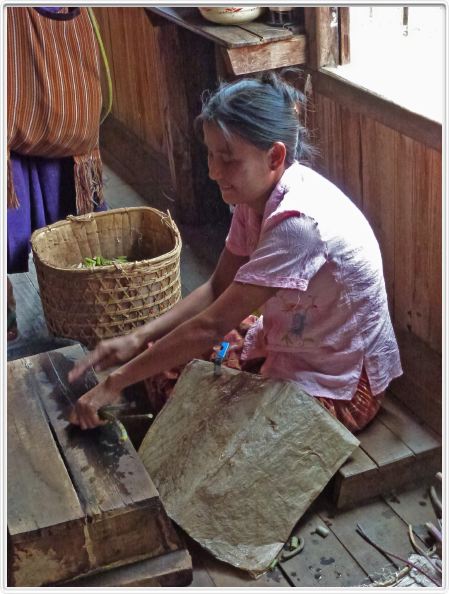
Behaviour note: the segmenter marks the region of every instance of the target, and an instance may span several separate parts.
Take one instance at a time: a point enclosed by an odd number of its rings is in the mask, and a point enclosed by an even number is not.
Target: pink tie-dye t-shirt
[[[377,241],[364,215],[336,186],[314,171],[296,162],[286,170],[267,202],[262,220],[248,205],[236,205],[226,244],[227,249],[236,255],[249,257],[248,262],[241,267],[234,278],[236,282],[275,287],[280,290],[262,306],[262,316],[246,336],[243,357],[249,359],[262,356],[267,358],[261,370],[263,375],[297,381],[309,394],[344,400],[350,400],[355,393],[363,365],[366,370],[373,394],[383,393],[391,380],[402,373],[398,349],[389,314],[381,257]]]

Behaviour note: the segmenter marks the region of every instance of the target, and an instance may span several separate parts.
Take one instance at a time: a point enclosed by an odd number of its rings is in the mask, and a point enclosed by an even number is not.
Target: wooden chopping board
[[[7,486],[8,558],[8,585],[26,587],[54,584],[105,567],[111,568],[178,550],[183,546],[163,508],[158,493],[129,440],[120,441],[120,433],[114,425],[107,425],[87,432],[68,424],[67,413],[76,399],[98,382],[92,371],[74,385],[68,384],[67,375],[75,360],[83,356],[84,352],[80,344],[20,359],[8,363]]]

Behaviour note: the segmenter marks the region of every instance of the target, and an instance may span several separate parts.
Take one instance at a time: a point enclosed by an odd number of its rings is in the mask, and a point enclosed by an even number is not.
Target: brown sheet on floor
[[[158,490],[167,513],[193,538],[220,559],[255,574],[264,571],[283,546],[295,524],[358,444],[358,440],[311,397],[299,389],[294,382],[275,380],[224,368],[220,377],[214,376],[213,363],[195,360],[186,367],[179,379],[170,399],[156,419],[141,445],[139,454]]]

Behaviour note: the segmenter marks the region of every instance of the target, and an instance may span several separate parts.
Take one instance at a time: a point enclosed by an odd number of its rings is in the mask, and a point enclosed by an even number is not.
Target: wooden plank
[[[111,6],[107,8],[95,8],[111,70],[113,89],[113,103],[111,115],[133,134],[138,140],[151,148],[154,153],[162,152],[166,161],[167,157],[164,151],[165,118],[160,106],[159,88],[155,81],[159,75],[158,71],[160,66],[155,58],[155,40],[154,29],[147,17],[147,13],[143,7],[137,8]],[[109,120],[109,117],[100,128],[100,133]],[[152,168],[152,161],[148,160],[148,167]],[[144,169],[141,176],[146,174]],[[134,152],[132,147],[130,153]]]
[[[350,12],[349,7],[338,7],[338,25],[339,47],[339,64],[342,65],[346,64],[350,62]]]
[[[207,155],[207,151],[203,142],[198,139],[193,127],[194,120],[200,113],[202,109],[202,97],[205,89],[214,90],[218,85],[214,56],[214,46],[208,41],[184,29],[178,29],[179,39],[181,48],[189,48],[188,52],[182,51],[182,58],[181,73],[174,72],[170,74],[178,76],[178,87],[179,85],[179,75],[183,77],[185,88],[188,128],[184,132],[187,136],[190,148],[192,169],[189,173],[192,178],[196,219],[191,211],[186,211],[184,204],[180,202],[183,223],[190,223],[194,225],[214,223],[214,229],[224,221],[229,220],[229,207],[223,201],[217,184],[209,178]],[[210,56],[209,60],[204,60],[204,56]],[[201,69],[196,66],[202,64]]]
[[[164,154],[155,152],[146,142],[140,140],[122,123],[115,116],[110,115],[101,127],[100,134],[100,145],[104,162],[109,166],[153,207],[165,211],[169,208],[174,216],[174,190],[168,163]]]
[[[238,25],[213,25],[202,18],[202,22],[198,27],[197,33],[208,38],[216,44],[225,49],[241,49],[250,47],[256,50],[263,44],[271,43],[276,45],[281,41],[291,38],[293,36],[293,32],[286,28],[275,28],[260,22],[255,21]]]
[[[441,446],[438,437],[399,404],[390,398],[386,400],[376,419],[358,435],[361,444],[348,461],[338,472],[334,480],[333,495],[337,508],[342,509],[403,486],[418,478],[425,479],[441,469]]]
[[[381,479],[378,467],[368,455],[359,447],[351,456],[348,460],[340,469],[335,477],[333,485],[333,498],[338,509],[346,508],[357,503],[361,500],[370,498],[378,494],[381,482]]]
[[[363,211],[363,186],[361,142],[362,119],[360,114],[355,113],[343,106],[340,106],[341,129],[342,143],[341,151],[342,153],[342,180],[341,187],[345,194]]]
[[[362,470],[359,474],[355,471],[353,473],[350,464],[347,469],[343,466],[335,477],[333,489],[333,498],[338,509],[346,509],[381,495],[385,495],[398,489],[406,487],[418,479],[427,480],[441,469],[441,453],[430,450],[413,457],[400,459],[367,471]]]
[[[344,478],[348,479],[355,476],[360,477],[362,474],[365,479],[367,474],[374,473],[378,470],[378,465],[365,453],[361,447],[358,447],[348,459],[346,463],[340,468],[339,472]]]
[[[68,411],[79,396],[96,383],[93,373],[89,373],[72,385],[67,382],[67,375],[75,360],[85,354],[80,344],[27,358],[23,364],[27,370],[21,385],[21,392],[29,399],[40,399],[75,492],[82,510],[81,540],[75,547],[71,546],[71,552],[75,560],[66,566],[56,557],[59,573],[55,574],[49,561],[53,558],[51,533],[55,529],[53,524],[49,529],[50,537],[46,540],[39,536],[37,545],[46,547],[46,554],[41,556],[49,567],[48,572],[43,571],[38,574],[39,583],[33,581],[32,586],[73,577],[78,574],[111,564],[122,565],[143,557],[156,556],[181,548],[180,540],[164,511],[157,492],[129,440],[121,443],[116,426],[108,425],[92,431],[83,431],[70,425],[66,419]],[[32,556],[26,558],[26,570],[31,572],[37,554],[33,548],[23,549]],[[24,422],[28,423],[29,407],[21,406]],[[16,542],[12,538],[12,559],[18,555]],[[30,579],[28,574],[21,579],[21,585],[30,586],[24,579]],[[27,483],[27,487],[32,491],[36,487]],[[49,463],[45,460],[39,460],[45,466]],[[13,472],[15,467],[14,461],[10,466]],[[19,365],[19,361],[9,365]]]
[[[409,413],[396,401],[392,398],[387,396],[384,401],[378,415],[378,419],[386,426],[403,442],[410,448],[413,453],[417,456],[431,452],[435,455],[441,454],[441,441],[434,433],[415,417]]]
[[[375,579],[380,578],[383,572],[395,569],[388,560],[370,544],[363,539],[356,531],[356,525],[360,524],[374,541],[386,549],[405,558],[413,551],[408,537],[407,526],[386,503],[378,500],[372,503],[361,505],[351,510],[338,513],[334,515],[330,513],[320,513],[319,515],[338,539],[367,574]]]
[[[427,153],[428,149],[423,145],[413,142],[412,147],[412,158],[410,162],[412,190],[412,210],[414,214],[412,227],[409,231],[414,243],[412,253],[412,289],[408,309],[411,313],[410,322],[411,331],[425,341],[429,335],[430,308],[433,301],[441,311],[441,288],[437,293],[436,298],[429,299],[430,280],[436,272],[441,284],[441,265],[439,270],[435,270],[437,263],[434,258],[435,252],[429,249],[429,235],[433,233],[441,236],[441,216],[436,227],[433,212],[436,206],[435,197],[429,194],[429,158]],[[437,201],[441,202],[441,194],[437,197]],[[441,353],[441,342],[438,346]]]
[[[292,36],[292,32],[287,29],[270,27],[262,22],[257,22],[245,23],[240,26],[228,25],[225,26],[212,24],[202,17],[197,8],[189,7],[184,8],[160,7],[153,7],[146,9],[180,26],[219,45],[230,48],[242,47],[252,45],[257,45],[261,43],[272,42],[288,38]]]
[[[343,180],[343,139],[342,124],[340,114],[340,106],[332,100],[325,97],[315,95],[316,122],[319,130],[319,138],[318,143],[321,158],[317,164],[317,169],[340,188]]]
[[[413,195],[414,225],[412,232],[415,242],[413,275],[414,279],[414,286],[412,308],[412,332],[427,342],[437,352],[442,353],[442,325],[441,321],[442,301],[442,197],[441,161],[435,151],[423,146],[413,151],[413,169],[414,191]]]
[[[369,424],[358,436],[360,442],[360,446],[367,455],[381,468],[393,465],[399,466],[399,462],[403,464],[414,460],[414,454],[396,435],[380,422]]]
[[[429,486],[434,481],[429,480],[425,482],[407,489],[400,489],[389,495],[384,497],[384,500],[407,525],[409,524],[413,526],[414,532],[419,536],[418,544],[424,547],[429,539],[429,534],[425,525],[426,522],[436,523],[436,516],[431,503],[429,495]]]
[[[244,47],[240,48],[223,48],[223,54],[234,75],[239,75],[289,66],[302,64],[305,62],[306,50],[306,41],[304,35],[296,35],[290,39],[282,40],[275,43],[266,43],[262,45]]]
[[[29,395],[30,387],[27,377],[32,363],[26,358],[8,364],[7,372],[8,380],[8,512],[9,530],[11,534],[50,526],[68,519],[72,519],[82,517],[82,511],[72,484],[54,441],[38,396],[35,392]],[[21,491],[21,486],[26,482],[38,484],[34,491]],[[29,417],[29,421],[22,415],[25,408]],[[28,513],[24,514],[23,509],[27,509]]]
[[[85,512],[93,521],[87,525],[93,548],[97,546],[96,561],[101,566],[113,561],[109,559],[110,547],[114,550],[114,562],[144,554],[153,556],[179,548],[179,540],[163,509],[156,490],[129,440],[123,442],[117,441],[117,428],[109,425],[97,428],[94,432],[84,432],[69,425],[66,419],[67,409],[89,388],[97,383],[92,372],[70,386],[66,376],[83,350],[79,347],[67,347],[58,351],[51,352],[40,358],[43,373],[36,374],[40,381],[40,396],[54,431],[62,448],[78,493],[82,500]],[[145,532],[138,528],[145,522]],[[126,509],[126,519],[122,514]]]
[[[353,113],[360,113],[372,118],[386,126],[403,134],[441,153],[442,141],[442,125],[418,114],[412,112],[378,95],[344,79],[329,71],[315,72],[311,71],[315,93],[319,93],[349,108]]]
[[[215,61],[215,67],[217,75],[217,82],[228,81],[232,81],[235,77],[232,72],[231,65],[230,67],[229,60],[224,56],[223,47],[216,45],[214,49]]]
[[[442,415],[442,363],[441,356],[427,345],[424,341],[415,336],[410,332],[397,330],[396,333],[398,341],[404,375],[394,380],[389,389],[393,394],[419,417],[425,421],[434,431],[441,435]],[[403,273],[398,269],[397,274],[403,280]],[[403,241],[408,245],[408,239]]]
[[[395,228],[395,233],[393,237],[396,265],[394,273],[396,281],[395,285],[396,293],[394,299],[394,308],[392,312],[396,329],[411,330],[413,283],[414,254],[415,250],[413,233],[415,225],[414,223],[415,215],[413,208],[414,182],[414,173],[413,160],[414,148],[421,145],[404,135],[398,135],[398,153],[401,157],[401,161],[397,163],[396,178],[397,187],[401,189],[395,198],[395,213],[396,217]],[[403,368],[407,375],[408,367],[404,360],[401,347],[399,344]]]
[[[288,576],[294,587],[347,587],[359,585],[366,578],[367,574],[331,531],[325,539],[315,533],[317,526],[327,526],[317,513],[308,512],[301,520],[295,528],[292,534],[303,538],[305,542],[303,551],[291,559],[281,563],[282,569]]]
[[[427,390],[420,390],[415,382],[411,379],[406,371],[404,375],[394,380],[390,386],[389,391],[408,408],[419,417],[425,420],[426,424],[440,436],[442,432],[442,411],[441,404],[435,403],[435,394]]]
[[[429,223],[427,238],[428,242],[427,247],[432,259],[432,265],[429,283],[429,293],[432,297],[429,315],[429,333],[426,342],[438,353],[442,353],[442,312],[443,308],[442,297],[443,293],[442,288],[442,259],[443,251],[441,222],[443,218],[442,210],[443,206],[442,179],[443,181],[441,156],[437,151],[428,149],[426,153],[427,165],[429,169],[428,182],[426,193],[428,197]]]
[[[192,578],[192,570],[190,554],[184,550],[170,552],[155,558],[142,560],[128,565],[110,569],[57,584],[58,587],[131,587],[177,587],[190,585]]]
[[[7,276],[11,281],[16,301],[16,310],[19,333],[21,339],[30,339],[39,336],[49,336],[44,317],[40,297],[35,285],[32,281],[29,273],[19,273]]]
[[[37,394],[31,392],[27,380],[29,360],[25,359],[8,363],[7,482],[8,565],[8,583],[12,586],[33,586],[79,573],[88,567],[87,550],[83,552],[84,538],[84,513],[62,459],[54,441]],[[78,546],[80,553],[73,554]],[[25,409],[28,415],[22,414]]]
[[[397,191],[396,178],[396,171],[398,160],[397,136],[396,132],[370,118],[363,117],[361,122],[360,151],[363,199],[363,211],[370,223],[378,241],[381,249],[385,279],[390,310],[394,312],[395,258],[395,243],[393,239],[395,235],[395,200]]]
[[[169,24],[167,26],[155,28],[156,44],[156,51],[155,58],[160,65],[160,76],[157,82],[159,88],[162,111],[165,115],[166,120],[165,139],[165,147],[170,169],[172,184],[174,188],[176,203],[176,212],[183,222],[191,217],[197,218],[198,212],[193,184],[191,138],[192,131],[185,85],[185,75],[182,58],[183,50],[180,41],[178,29],[175,25]],[[167,47],[171,47],[171,52],[167,53]]]
[[[338,17],[338,11],[337,7],[315,7],[304,9],[306,31],[308,42],[308,53],[307,66],[313,70],[317,70],[324,66],[336,66],[339,61]]]

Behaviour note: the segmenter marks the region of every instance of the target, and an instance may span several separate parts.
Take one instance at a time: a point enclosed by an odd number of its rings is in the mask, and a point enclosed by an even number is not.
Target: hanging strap
[[[109,64],[97,21],[92,8],[90,7],[86,7],[90,19],[98,42],[106,74],[108,90],[108,103],[105,112],[100,121],[100,125],[103,123],[111,111],[113,98],[112,81],[111,77]]]

